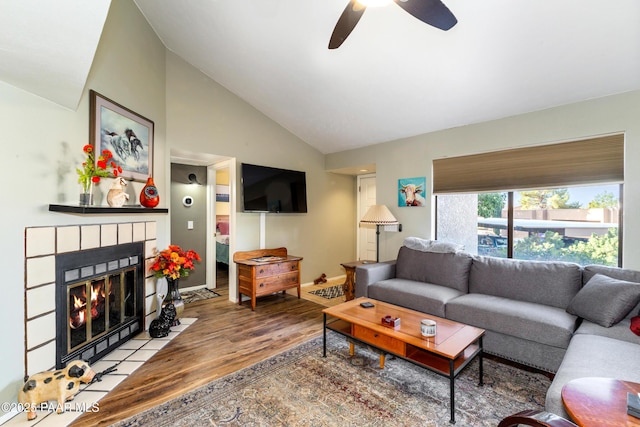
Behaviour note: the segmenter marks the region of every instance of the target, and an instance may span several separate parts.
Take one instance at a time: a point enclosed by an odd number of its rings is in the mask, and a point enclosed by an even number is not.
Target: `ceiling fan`
[[[420,20],[432,26],[445,31],[453,27],[457,22],[457,20],[450,10],[439,0],[392,0],[406,11]],[[329,49],[336,49],[343,43],[352,31],[362,16],[367,6],[360,0],[350,0],[348,4],[336,24],[329,43]]]

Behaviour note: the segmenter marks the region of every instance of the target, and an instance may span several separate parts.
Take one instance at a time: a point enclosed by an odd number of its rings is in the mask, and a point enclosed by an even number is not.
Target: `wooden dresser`
[[[286,248],[276,248],[274,249],[263,249],[251,251],[237,252],[233,255],[233,260],[237,265],[238,287],[238,304],[242,303],[241,294],[251,297],[251,308],[255,311],[256,298],[262,296],[297,287],[298,298],[300,298],[300,261],[304,258],[288,255]]]

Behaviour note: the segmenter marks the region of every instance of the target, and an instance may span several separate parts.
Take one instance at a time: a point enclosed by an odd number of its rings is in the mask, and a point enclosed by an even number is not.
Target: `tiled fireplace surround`
[[[156,246],[156,222],[152,221],[109,224],[73,225],[42,227],[29,227],[25,229],[25,342],[26,346],[25,365],[25,374],[51,369],[55,365],[56,355],[55,280],[55,258],[56,254],[92,249],[140,241],[144,242],[145,272],[153,259]],[[156,316],[156,278],[145,273],[144,308],[144,330],[149,324]]]

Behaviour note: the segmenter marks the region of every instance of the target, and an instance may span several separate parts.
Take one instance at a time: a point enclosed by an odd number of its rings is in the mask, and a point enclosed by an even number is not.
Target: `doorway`
[[[170,244],[180,246],[184,251],[193,250],[205,261],[207,250],[206,246],[207,224],[207,168],[203,166],[185,164],[172,162],[171,167],[170,203],[169,205],[171,234]],[[206,280],[207,272],[210,264],[205,262],[196,263],[194,270],[187,277],[183,277],[180,281],[180,290],[191,290],[209,286]]]
[[[227,251],[231,255],[235,250],[235,202],[236,174],[235,159],[202,153],[188,152],[171,148],[171,163],[204,167],[205,172],[202,177],[198,176],[198,181],[205,190],[206,194],[203,198],[203,202],[206,206],[206,211],[204,219],[204,230],[199,233],[205,241],[205,250],[201,254],[202,260],[200,264],[205,275],[204,283],[197,285],[189,286],[193,289],[205,287],[213,289],[217,287],[218,263],[216,259],[216,236],[217,232],[216,209],[216,194],[219,190],[222,198],[227,198],[228,218],[228,230],[221,230],[227,232],[228,240]],[[236,280],[236,272],[234,268],[225,267],[226,273],[221,284],[229,285],[229,299],[234,301],[237,289]],[[225,170],[227,177],[224,184],[226,189],[216,190],[217,170]],[[171,191],[171,204],[176,203],[183,205],[183,197]],[[174,237],[174,225],[169,234]],[[191,225],[187,221],[186,228]],[[185,225],[181,223],[178,227],[179,228]],[[169,214],[173,216],[172,209]]]
[[[215,193],[214,212],[215,262],[215,284],[216,288],[227,288],[229,284],[230,258],[231,253],[230,249],[232,237],[230,233],[231,218],[230,185],[230,175],[228,163],[227,161],[215,164],[211,167],[212,171],[215,175],[215,181],[214,185]]]
[[[357,214],[358,222],[358,245],[358,260],[377,260],[376,245],[376,225],[360,224],[359,221],[364,215],[370,207],[376,204],[376,174],[369,174],[367,175],[360,175],[357,177],[358,199],[358,210]]]

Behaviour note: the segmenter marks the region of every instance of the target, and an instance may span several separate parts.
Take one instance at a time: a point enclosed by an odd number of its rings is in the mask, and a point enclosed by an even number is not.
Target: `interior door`
[[[212,165],[214,181],[212,185],[214,191],[213,200],[213,226],[215,241],[212,246],[213,246],[215,256],[214,267],[214,275],[213,279],[217,289],[219,280],[225,286],[229,283],[230,263],[230,249],[232,239],[231,226],[232,215],[231,214],[231,181],[230,176],[229,161],[226,160]]]
[[[358,260],[376,260],[376,225],[365,225],[359,224],[359,221],[365,214],[371,206],[376,204],[376,179],[375,175],[363,175],[358,177],[358,187],[359,191],[358,195],[359,199],[358,204]]]

